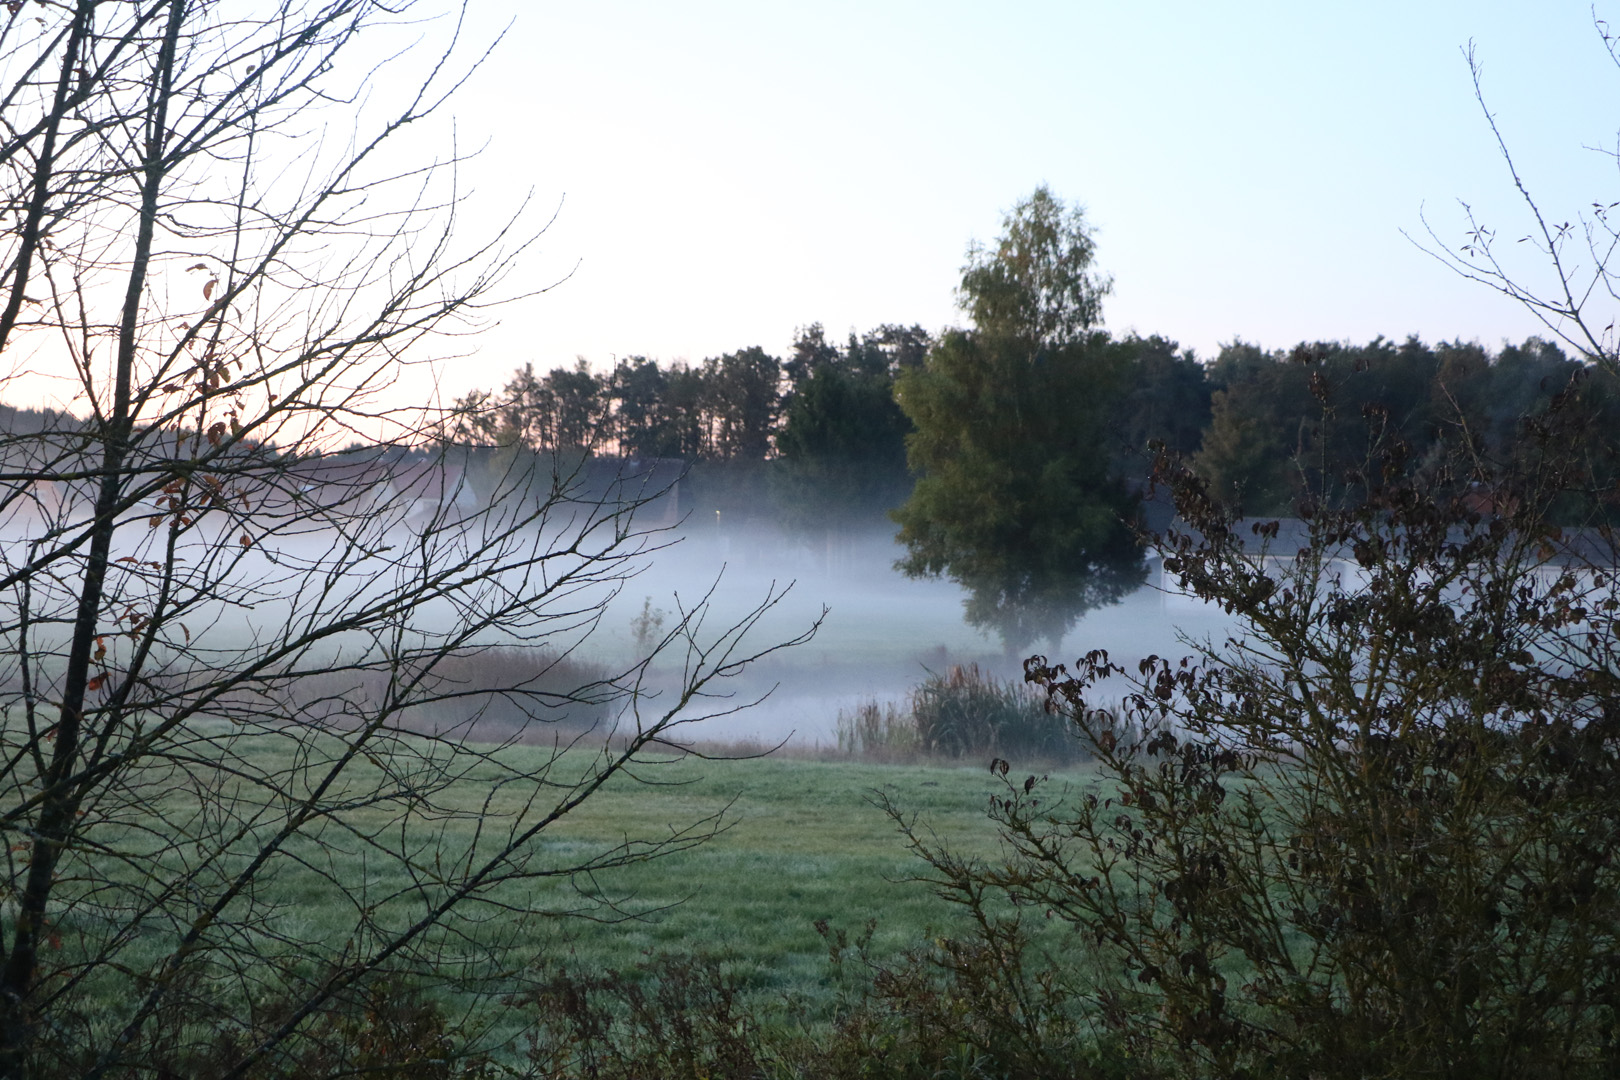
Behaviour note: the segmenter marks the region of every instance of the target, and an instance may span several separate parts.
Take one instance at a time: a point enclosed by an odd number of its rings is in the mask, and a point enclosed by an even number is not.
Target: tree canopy
[[[1095,327],[1109,282],[1091,269],[1095,243],[1080,208],[1068,209],[1043,186],[1006,216],[1004,235],[991,248],[971,247],[958,299],[975,326],[946,333],[921,366],[903,374],[896,384],[897,400],[916,430],[907,440],[908,460],[918,479],[910,498],[894,513],[907,554],[900,567],[913,576],[946,574],[970,590],[965,615],[976,626],[999,633],[1009,652],[1043,637],[1056,642],[1084,610],[1118,600],[1141,582],[1142,563],[1130,523],[1135,502],[1109,461],[1108,410],[1127,388],[1128,353]]]
[[[897,371],[920,362],[931,339],[920,327],[883,326],[858,338],[853,332],[842,349],[826,342],[820,324],[814,324],[802,333],[787,368],[791,380],[775,445],[781,460],[775,483],[783,517],[800,528],[820,527],[836,531],[879,515],[903,501],[910,489],[904,441],[912,426],[894,399],[893,386]]]

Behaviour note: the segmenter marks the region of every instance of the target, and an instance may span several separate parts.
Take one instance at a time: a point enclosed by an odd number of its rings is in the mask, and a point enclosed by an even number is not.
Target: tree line
[[[1503,461],[1523,452],[1525,424],[1564,396],[1589,420],[1590,451],[1610,476],[1615,449],[1605,434],[1620,429],[1620,388],[1614,375],[1538,337],[1492,350],[1478,342],[1377,338],[1365,343],[1314,341],[1279,350],[1236,339],[1207,361],[1165,337],[1095,331],[1084,342],[1088,356],[1070,385],[1019,405],[1045,404],[1051,429],[1085,430],[1092,442],[1086,455],[1131,497],[1145,492],[1157,446],[1192,461],[1197,472],[1248,515],[1288,515],[1313,476],[1313,459],[1345,462],[1365,453],[1367,416],[1409,445],[1411,467],[1421,467],[1445,432],[1455,429],[1481,454]],[[577,451],[635,459],[678,459],[702,474],[722,465],[736,476],[770,468],[777,498],[765,511],[790,525],[879,524],[912,493],[918,473],[917,426],[895,394],[898,382],[947,352],[952,333],[937,336],[921,327],[886,324],[837,342],[816,322],[798,331],[786,358],[755,345],[695,364],[632,356],[607,371],[592,371],[584,360],[541,374],[526,364],[498,391],[475,390],[456,401],[452,438],[467,447],[521,446],[539,452]],[[1049,453],[1065,436],[1054,430],[1028,447],[1033,454]],[[988,384],[971,409],[984,416],[996,403]],[[966,401],[956,416],[940,417],[941,425],[970,423]],[[1009,372],[985,372],[1004,389],[1016,374]]]
[[[1600,491],[1612,485],[1620,391],[1614,372],[1594,362],[1570,357],[1557,344],[1534,337],[1493,352],[1474,342],[1444,342],[1431,346],[1414,337],[1399,343],[1380,337],[1364,345],[1304,342],[1290,350],[1269,352],[1239,341],[1224,347],[1206,371],[1212,405],[1194,462],[1198,474],[1250,515],[1287,515],[1314,481],[1334,482],[1320,463],[1361,463],[1380,442],[1398,439],[1405,447],[1404,468],[1430,471],[1443,441],[1453,435],[1483,460],[1504,464],[1540,452],[1539,422],[1557,402],[1566,416],[1579,417],[1592,483],[1584,495],[1569,494],[1557,512],[1569,524],[1609,511],[1611,503]]]
[[[904,440],[910,428],[894,400],[893,385],[899,373],[922,363],[934,340],[921,326],[884,325],[838,343],[817,323],[799,331],[786,359],[755,345],[696,363],[664,363],[639,355],[619,360],[610,371],[593,372],[584,360],[540,374],[526,364],[498,391],[474,391],[454,402],[450,436],[456,443],[476,448],[519,448],[538,453],[614,455],[629,460],[676,459],[689,465],[688,485],[708,494],[701,502],[740,510],[757,505],[768,484],[780,496],[771,501],[792,521],[808,525],[813,520],[844,521],[881,514],[904,497],[907,487]]]

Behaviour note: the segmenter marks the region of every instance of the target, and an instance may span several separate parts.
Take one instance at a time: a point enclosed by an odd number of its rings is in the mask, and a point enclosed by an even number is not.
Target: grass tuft
[[[838,747],[847,756],[879,762],[904,762],[934,758],[957,759],[1012,755],[1064,763],[1087,760],[1091,757],[1064,717],[1048,712],[1044,695],[1019,681],[1000,680],[971,664],[951,666],[944,675],[933,673],[900,704],[868,700],[851,711],[841,709],[837,723]]]

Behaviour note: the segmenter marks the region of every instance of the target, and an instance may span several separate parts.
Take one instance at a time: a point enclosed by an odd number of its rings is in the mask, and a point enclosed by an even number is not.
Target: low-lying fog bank
[[[836,745],[838,715],[867,701],[898,702],[929,675],[968,663],[1002,679],[1020,678],[1022,657],[1007,658],[998,640],[963,623],[963,590],[947,580],[910,580],[893,568],[901,553],[890,528],[808,541],[771,527],[740,527],[713,514],[646,537],[649,550],[623,567],[633,574],[621,582],[589,580],[577,590],[566,589],[524,630],[471,643],[498,648],[476,664],[512,664],[500,647],[539,646],[530,654],[564,658],[556,679],[590,679],[627,668],[707,598],[697,641],[709,643],[775,593],[781,597],[756,625],[734,660],[800,636],[827,612],[812,641],[767,656],[728,683],[711,686],[729,696],[704,700],[682,714],[729,713],[680,730],[682,737],[699,742],[787,742],[807,747]],[[157,653],[150,676],[177,679],[237,665],[293,629],[387,593],[414,572],[408,558],[395,567],[380,554],[371,562],[345,551],[335,533],[312,531],[271,535],[245,549],[203,530],[187,537],[178,565],[203,585],[223,574],[235,585],[194,604],[176,627],[185,643]],[[1066,662],[1091,649],[1106,648],[1117,662],[1128,663],[1152,653],[1179,657],[1178,630],[1197,638],[1222,636],[1232,624],[1217,612],[1147,587],[1115,606],[1088,613],[1067,637],[1056,660]],[[139,527],[119,534],[113,584],[137,598],[149,586],[132,578],[160,532]],[[524,567],[491,578],[492,588],[526,590],[589,562],[587,557],[561,554],[542,571]],[[651,666],[648,683],[665,694],[642,711],[646,715],[673,698],[683,659],[677,642]],[[456,624],[456,610],[437,599],[418,610],[411,622],[424,641]],[[313,647],[352,659],[371,656],[378,644],[363,636],[333,635]],[[66,648],[65,630],[50,641],[36,629],[34,647],[44,651],[39,672],[53,677]],[[464,722],[455,711],[425,706],[405,722],[454,731]],[[489,713],[470,737],[501,739],[517,734],[516,721]],[[336,673],[308,691],[335,697],[370,678]],[[514,538],[554,552],[568,549],[570,537],[563,533]],[[445,679],[484,680],[489,672],[455,669]],[[515,668],[494,675],[517,686],[530,676]],[[525,739],[549,740],[566,732],[544,728],[527,732]],[[16,683],[16,670],[0,669],[0,687]],[[453,533],[446,533],[444,559],[456,556]],[[71,604],[70,574],[58,603]],[[598,619],[592,610],[618,586]],[[320,668],[324,652],[299,662]],[[24,544],[7,530],[0,543]],[[412,540],[400,525],[398,545]],[[612,543],[597,530],[592,542]]]
[[[931,671],[943,673],[950,665],[973,663],[1000,677],[1021,677],[1021,658],[1008,661],[998,639],[981,634],[962,620],[963,589],[946,580],[910,580],[892,567],[901,552],[888,532],[811,545],[770,531],[728,530],[703,522],[669,538],[675,542],[649,559],[643,571],[625,585],[584,652],[621,663],[633,655],[637,631],[651,629],[644,615],[665,611],[664,629],[673,624],[678,601],[688,605],[713,586],[710,626],[730,625],[775,587],[793,586],[780,604],[762,621],[750,639],[759,648],[801,633],[827,608],[822,627],[811,642],[771,656],[731,683],[732,698],[707,704],[719,710],[770,694],[761,704],[686,729],[688,737],[701,740],[787,742],[807,746],[835,744],[837,714],[865,700],[900,700]],[[1090,649],[1106,648],[1117,662],[1131,662],[1150,654],[1181,656],[1178,631],[1196,638],[1220,637],[1233,623],[1219,612],[1179,597],[1168,598],[1149,585],[1115,606],[1088,613],[1066,637],[1058,660],[1068,662]]]

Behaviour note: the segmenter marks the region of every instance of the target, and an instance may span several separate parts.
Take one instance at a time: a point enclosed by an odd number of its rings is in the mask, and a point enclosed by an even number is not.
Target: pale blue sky
[[[939,327],[957,319],[951,296],[968,240],[994,237],[1003,212],[1040,183],[1085,206],[1098,229],[1100,267],[1117,279],[1105,316],[1110,329],[1166,334],[1206,355],[1234,336],[1281,348],[1304,338],[1521,338],[1535,327],[1512,303],[1453,277],[1401,235],[1421,230],[1420,208],[1453,246],[1462,240],[1461,198],[1513,239],[1527,227],[1473,95],[1461,48],[1474,39],[1492,108],[1548,213],[1564,219],[1617,192],[1614,161],[1586,147],[1614,147],[1619,79],[1581,2],[1143,3],[603,2],[476,5],[478,34],[515,19],[510,36],[455,106],[462,138],[492,140],[471,174],[480,190],[469,226],[532,189],[545,206],[565,197],[559,219],[515,284],[540,285],[580,265],[565,285],[508,309],[477,352],[446,373],[445,390],[494,385],[527,360],[542,368],[635,353],[694,360],[754,343],[785,352],[796,326],[821,320],[835,335],[889,321]]]

